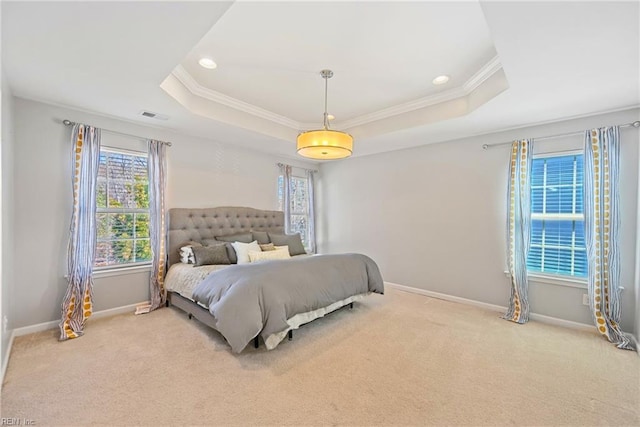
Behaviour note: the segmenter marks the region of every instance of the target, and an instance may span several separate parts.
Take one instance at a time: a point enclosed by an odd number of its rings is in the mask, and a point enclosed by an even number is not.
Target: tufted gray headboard
[[[189,241],[200,242],[204,239],[209,239],[220,236],[252,231],[267,231],[277,233],[284,233],[284,213],[280,211],[273,211],[261,210],[245,207],[217,207],[213,208],[190,209],[186,208],[174,208],[169,210],[168,243],[168,267],[179,261],[179,248]]]

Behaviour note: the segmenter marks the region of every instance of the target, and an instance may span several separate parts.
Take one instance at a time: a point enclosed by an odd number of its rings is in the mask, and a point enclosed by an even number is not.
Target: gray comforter
[[[298,314],[320,309],[355,295],[373,292],[382,294],[384,290],[383,280],[375,262],[367,256],[359,254],[341,254],[337,255],[317,255],[286,260],[236,265],[212,273],[193,290],[193,299],[207,307],[216,320],[216,328],[227,340],[234,352],[240,353],[250,341],[259,334],[266,340],[269,336],[291,329],[286,320]]]

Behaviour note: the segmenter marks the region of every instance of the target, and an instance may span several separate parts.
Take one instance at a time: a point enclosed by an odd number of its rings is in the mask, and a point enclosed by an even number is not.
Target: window
[[[102,147],[100,154],[97,188],[97,241],[95,267],[119,266],[140,263],[147,263],[151,261],[151,250],[149,236],[149,212],[147,155],[142,153],[125,152]]]
[[[306,177],[292,176],[290,184],[291,197],[290,224],[290,228],[289,232],[294,233],[300,233],[302,242],[306,249],[309,247],[309,237],[308,233],[309,211],[308,183]],[[278,188],[279,210],[284,210],[284,200],[283,191],[284,187],[283,183],[284,177],[280,175],[278,181]]]
[[[533,159],[531,181],[531,201],[532,205],[531,226],[531,245],[527,263],[528,272],[581,277],[587,277],[587,260],[584,233],[583,190],[583,154],[573,154],[548,157],[538,157]]]

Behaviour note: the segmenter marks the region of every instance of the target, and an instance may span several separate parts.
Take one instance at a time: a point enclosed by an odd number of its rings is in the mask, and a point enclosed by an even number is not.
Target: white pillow
[[[261,248],[255,239],[252,243],[232,242],[231,244],[236,252],[237,258],[237,264],[251,263],[249,256],[249,252],[252,251],[257,252],[261,252]]]
[[[180,248],[180,258],[182,263],[191,264],[195,264],[195,257],[191,245],[189,245]]]
[[[283,246],[274,246],[275,250],[278,251],[287,251],[287,254],[289,250],[289,246],[287,245]]]
[[[258,262],[268,260],[280,260],[287,259],[291,258],[288,249],[286,250],[262,251],[263,252],[250,251],[249,254],[250,260],[253,264],[253,262]]]

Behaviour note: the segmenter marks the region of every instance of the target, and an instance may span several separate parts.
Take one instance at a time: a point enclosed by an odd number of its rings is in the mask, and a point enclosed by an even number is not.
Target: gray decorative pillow
[[[240,233],[228,235],[220,236],[213,236],[216,240],[224,242],[235,242],[250,243],[254,240],[251,232],[247,232],[245,233]]]
[[[206,246],[215,246],[223,244],[225,245],[228,258],[231,264],[237,264],[237,256],[233,247],[230,242],[225,242],[214,239],[203,239],[202,243]]]
[[[195,258],[195,266],[208,265],[230,264],[225,244],[218,244],[220,245],[199,247],[195,246],[192,248]]]
[[[300,234],[298,233],[292,235],[280,234],[276,234],[268,233],[271,241],[275,246],[288,246],[290,255],[293,256],[297,255],[306,254],[306,252],[302,243]]]
[[[258,244],[266,244],[270,243],[269,236],[268,238],[268,233],[264,231],[252,231],[253,239],[253,240],[257,240]]]

